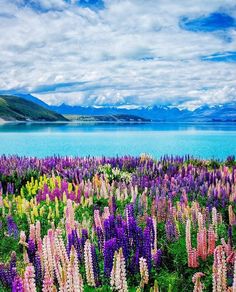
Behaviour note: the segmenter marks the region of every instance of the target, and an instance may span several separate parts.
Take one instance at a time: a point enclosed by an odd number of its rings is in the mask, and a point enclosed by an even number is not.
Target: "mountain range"
[[[232,122],[236,122],[236,103],[227,103],[222,105],[210,106],[205,105],[196,109],[192,111],[187,109],[181,110],[177,107],[159,106],[156,105],[147,107],[127,108],[123,108],[111,106],[98,107],[88,106],[73,106],[65,104],[62,104],[58,106],[50,106],[39,99],[38,99],[31,95],[21,96],[38,104],[54,111],[60,114],[65,115],[97,116],[122,115],[130,115],[154,121],[185,122],[209,122],[213,121]]]
[[[57,114],[56,119],[62,120],[66,120],[67,116],[71,121],[71,116],[75,120],[83,120],[87,121],[91,120],[106,121],[110,121],[117,120],[121,117],[130,122],[135,116],[135,120],[146,121],[173,122],[236,122],[236,103],[230,103],[214,106],[203,106],[191,111],[187,109],[181,110],[177,107],[161,106],[153,105],[155,106],[129,108],[110,106],[73,106],[65,104],[62,104],[58,106],[51,106],[34,96],[29,94],[17,94],[18,98],[24,99],[24,100],[38,105],[40,109],[44,108],[52,113]],[[75,116],[80,116],[79,118]]]

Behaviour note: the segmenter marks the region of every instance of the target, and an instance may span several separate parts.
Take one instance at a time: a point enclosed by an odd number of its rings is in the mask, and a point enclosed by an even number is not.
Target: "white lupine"
[[[126,277],[125,258],[124,259],[122,248],[120,248],[120,250],[115,252],[113,260],[113,265],[111,273],[110,284],[112,288],[113,289],[119,292],[128,292],[128,289]]]
[[[148,284],[149,278],[149,274],[148,269],[147,262],[145,258],[141,257],[139,260],[139,264],[140,270],[141,280],[140,285],[142,289],[146,283],[147,284]]]
[[[91,244],[88,238],[85,243],[84,250],[85,267],[86,271],[86,277],[88,285],[94,287],[96,286],[95,282],[93,266],[93,261],[92,257]]]

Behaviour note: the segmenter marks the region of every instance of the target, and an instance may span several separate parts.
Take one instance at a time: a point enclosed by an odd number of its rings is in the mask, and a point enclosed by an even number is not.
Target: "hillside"
[[[67,121],[67,119],[60,114],[56,113],[41,106],[25,99],[18,97],[14,96],[0,95],[0,120],[7,121]]]

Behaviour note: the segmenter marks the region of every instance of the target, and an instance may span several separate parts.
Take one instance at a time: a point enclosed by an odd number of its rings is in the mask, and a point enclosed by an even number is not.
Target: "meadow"
[[[121,157],[102,158],[86,157],[61,157],[55,156],[44,158],[5,156],[0,156],[0,291],[27,292],[41,291],[45,292],[58,291],[64,292],[97,291],[148,291],[157,292],[192,291],[196,292],[207,291],[219,292],[228,291],[236,292],[236,259],[235,255],[236,237],[236,164],[235,156],[229,156],[225,161],[196,159],[190,156],[164,156],[157,160],[145,154],[138,157],[127,156]]]

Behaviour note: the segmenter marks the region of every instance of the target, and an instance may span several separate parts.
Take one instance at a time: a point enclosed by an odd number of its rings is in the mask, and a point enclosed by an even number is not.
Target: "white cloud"
[[[196,17],[220,10],[232,15],[236,12],[232,8],[235,1],[210,1],[196,0],[192,1],[150,0],[105,0],[105,9],[94,11],[88,8],[83,8],[62,0],[34,0],[35,4],[48,11],[42,13],[29,6],[23,6],[23,1],[13,4],[6,0],[0,0],[1,4],[0,49],[0,90],[8,90],[17,89],[30,92],[48,102],[56,104],[64,102],[71,104],[97,105],[108,104],[136,104],[145,105],[161,103],[169,103],[178,105],[192,107],[206,103],[213,104],[221,102],[235,101],[236,84],[235,86],[236,67],[234,63],[214,62],[203,62],[200,58],[218,52],[231,51],[235,50],[236,42],[235,30],[230,30],[226,33],[232,38],[232,42],[226,42],[221,36],[210,33],[196,33],[182,30],[178,24],[181,16]],[[71,83],[55,87],[46,85],[60,84]]]

